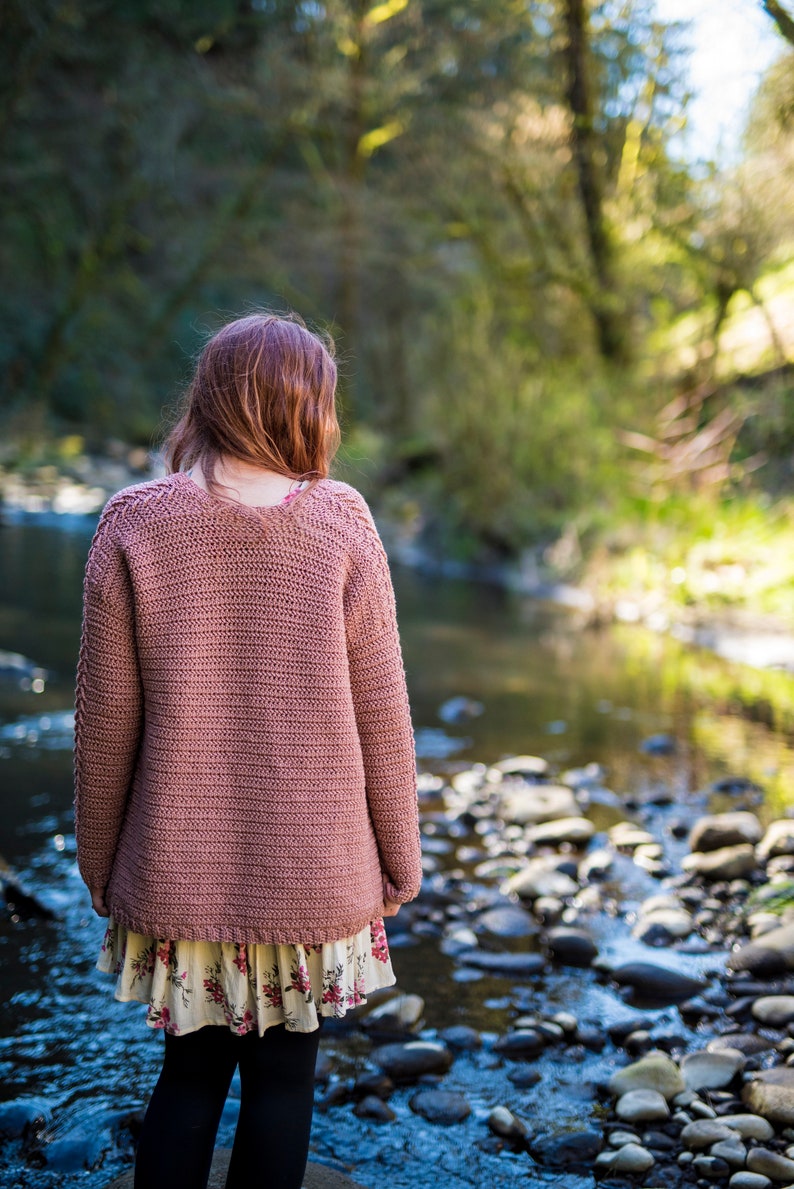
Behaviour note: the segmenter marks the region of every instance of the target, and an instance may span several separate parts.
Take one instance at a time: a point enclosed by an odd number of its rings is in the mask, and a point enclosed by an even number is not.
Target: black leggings
[[[268,1189],[301,1189],[308,1153],[313,1105],[314,1072],[319,1040],[319,1028],[309,1033],[287,1032],[283,1024],[269,1027],[261,1038],[255,1031],[239,1036],[225,1026],[207,1025],[184,1036],[165,1035],[165,1059],[144,1120],[135,1166],[134,1189],[152,1189],[171,1184],[183,1189],[206,1189],[218,1126],[235,1068],[240,1068],[241,1102],[226,1189],[267,1185]]]

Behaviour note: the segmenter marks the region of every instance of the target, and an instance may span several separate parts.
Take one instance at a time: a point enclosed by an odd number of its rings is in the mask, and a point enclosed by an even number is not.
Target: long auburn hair
[[[207,342],[199,357],[194,377],[186,393],[182,413],[164,443],[164,457],[170,472],[185,470],[200,461],[207,487],[217,494],[221,484],[214,478],[216,466],[222,455],[262,467],[291,478],[316,480],[327,476],[341,436],[335,410],[336,370],[333,341],[310,332],[297,314],[254,313],[226,324]]]

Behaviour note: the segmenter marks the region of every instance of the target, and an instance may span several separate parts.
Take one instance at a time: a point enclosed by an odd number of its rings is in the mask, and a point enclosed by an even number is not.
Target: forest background
[[[363,490],[424,556],[498,565],[590,586],[598,607],[611,608],[625,593],[706,613],[740,607],[771,617],[794,614],[794,408],[791,361],[794,339],[794,10],[775,0],[755,0],[780,36],[780,57],[768,70],[753,101],[740,151],[721,167],[685,159],[676,147],[687,113],[686,65],[680,26],[657,20],[651,0],[199,0],[6,0],[0,19],[0,260],[0,461],[7,475],[52,465],[84,475],[86,460],[105,451],[152,446],[207,331],[251,307],[294,308],[338,339],[345,442],[338,472]]]

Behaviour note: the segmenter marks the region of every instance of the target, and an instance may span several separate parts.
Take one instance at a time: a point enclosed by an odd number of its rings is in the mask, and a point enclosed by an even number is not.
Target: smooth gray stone
[[[309,1162],[307,1168],[302,1189],[364,1189],[361,1185],[337,1170],[318,1164]],[[214,1155],[207,1189],[224,1189],[231,1153],[231,1149],[216,1149]],[[130,1170],[108,1184],[107,1189],[133,1189],[134,1172]]]
[[[745,1084],[742,1091],[742,1099],[753,1112],[764,1117],[771,1123],[787,1127],[794,1125],[794,1069],[785,1065],[758,1072],[752,1081]]]
[[[729,1182],[729,1189],[769,1189],[772,1183],[769,1178],[763,1175],[743,1170],[733,1174]]]
[[[375,1049],[372,1054],[372,1061],[395,1081],[409,1081],[424,1074],[445,1073],[452,1064],[452,1054],[445,1046],[429,1041],[412,1041],[404,1044],[389,1044]]]
[[[638,998],[666,1003],[672,1003],[687,999],[703,990],[707,984],[703,980],[689,976],[668,968],[646,963],[635,962],[621,966],[611,972],[611,977],[620,985],[630,986]]]
[[[734,811],[721,814],[703,816],[696,821],[690,833],[689,844],[691,851],[706,852],[743,843],[757,844],[762,837],[763,829],[756,815],[747,811]]]
[[[553,960],[563,965],[568,965],[578,967],[589,967],[598,953],[597,946],[590,935],[585,930],[569,926],[558,926],[549,930],[545,940],[549,952]]]
[[[781,1154],[759,1147],[750,1150],[747,1157],[747,1171],[755,1172],[768,1177],[776,1182],[789,1183],[794,1182],[794,1161]]]
[[[469,1116],[471,1108],[464,1095],[458,1092],[432,1088],[418,1091],[410,1100],[410,1109],[431,1123],[442,1125],[450,1125],[461,1122]]]

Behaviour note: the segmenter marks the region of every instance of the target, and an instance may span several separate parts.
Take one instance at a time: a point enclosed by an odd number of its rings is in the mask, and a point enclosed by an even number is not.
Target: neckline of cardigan
[[[321,479],[306,489],[298,493],[299,498],[282,500],[277,503],[268,505],[249,505],[237,500],[219,497],[201,487],[184,471],[177,471],[172,474],[172,479],[181,481],[185,490],[200,500],[214,507],[226,507],[246,513],[252,513],[257,515],[289,511],[311,497],[323,484],[326,480]]]

